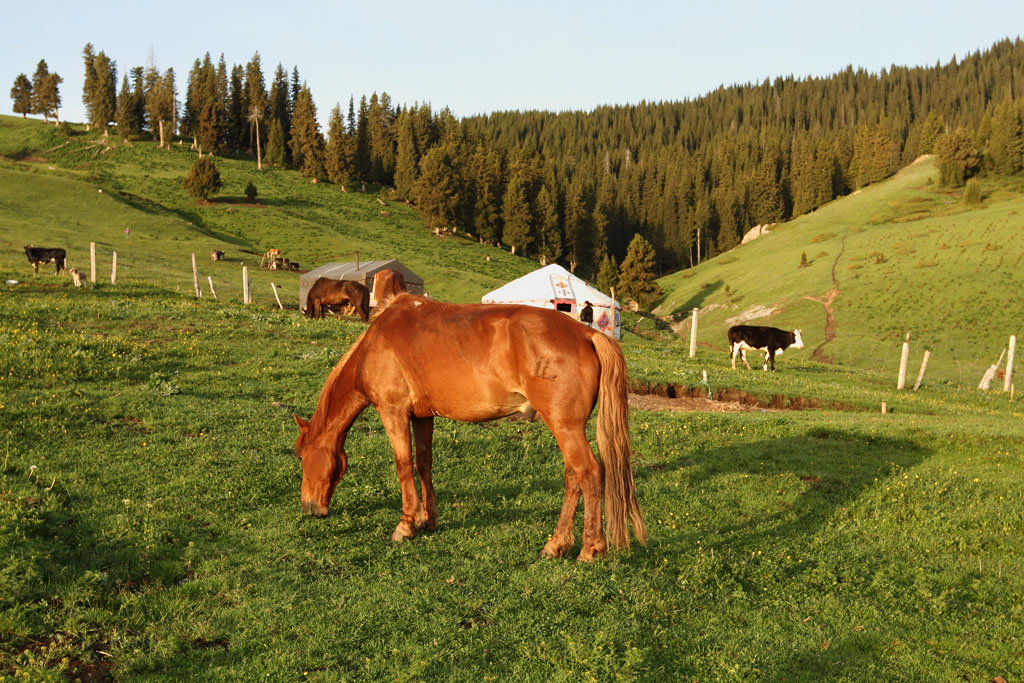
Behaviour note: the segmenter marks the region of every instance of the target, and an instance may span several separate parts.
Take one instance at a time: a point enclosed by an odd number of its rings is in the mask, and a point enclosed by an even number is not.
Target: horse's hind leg
[[[575,540],[573,532],[574,522],[581,492],[579,484],[573,469],[566,464],[564,472],[565,493],[562,507],[558,522],[552,535],[541,551],[542,557],[558,557],[568,552],[574,544]]]
[[[603,468],[591,449],[581,425],[578,429],[571,429],[560,432],[562,436],[556,436],[567,467],[571,469],[584,502],[584,517],[582,545],[578,560],[587,562],[607,551],[607,543],[603,531],[601,505]],[[568,529],[571,534],[571,520],[564,520],[561,516],[553,539],[561,533],[563,537],[566,530],[562,525],[568,521]],[[569,502],[570,490],[567,485],[567,493],[563,508],[563,517]],[[578,494],[573,493],[572,497],[578,500]]]
[[[437,509],[436,498],[431,476],[432,462],[433,417],[428,418],[416,418],[412,420],[413,433],[415,444],[415,462],[420,481],[420,486],[422,494],[420,506],[415,518],[415,528],[420,529],[425,528],[431,530],[437,529]]]

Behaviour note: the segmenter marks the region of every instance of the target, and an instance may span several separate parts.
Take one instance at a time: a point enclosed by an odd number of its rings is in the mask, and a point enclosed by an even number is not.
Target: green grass
[[[197,207],[175,184],[192,157],[184,150],[161,153],[145,143],[98,153],[83,134],[44,162],[50,132],[0,117],[1,280],[0,304],[0,678],[35,680],[574,680],[1015,680],[1024,675],[1024,486],[1022,403],[947,381],[926,381],[920,392],[896,392],[894,369],[810,362],[809,350],[784,354],[778,374],[729,370],[712,310],[701,321],[702,347],[694,360],[663,322],[626,314],[624,345],[631,379],[702,387],[743,389],[759,396],[816,399],[824,409],[735,413],[630,412],[638,493],[651,533],[651,543],[586,565],[537,557],[556,521],[562,494],[562,458],[544,424],[515,421],[470,425],[437,419],[434,445],[440,528],[403,544],[388,541],[401,507],[389,441],[374,410],[362,414],[348,437],[349,469],[324,520],[300,515],[293,410],[308,418],[329,370],[364,327],[352,319],[306,320],[294,306],[278,311],[268,283],[298,289],[293,274],[253,270],[255,304],[241,305],[239,263],[271,245],[310,265],[318,254],[360,247],[360,258],[395,257],[428,277],[428,290],[465,302],[531,264],[458,237],[434,239],[407,208],[390,202],[384,217],[375,196],[305,183],[286,171],[257,174],[246,160],[217,159],[232,198],[254,177],[265,209],[226,202]],[[756,247],[790,259],[779,285],[808,286],[769,302],[821,317],[800,295],[832,286],[815,272],[845,233],[847,254],[858,255],[857,230],[874,231],[887,259],[918,259],[881,240],[891,223],[850,228],[797,222],[734,253],[734,264],[703,264],[665,304],[688,312],[688,297],[743,297],[742,306],[758,303],[740,269],[715,286],[714,270],[743,266]],[[64,277],[30,275],[21,245],[66,244],[77,267],[87,264],[88,242],[119,253],[119,284],[111,286],[102,268],[96,285],[79,291]],[[193,298],[189,254],[194,251],[221,298]],[[995,187],[980,212],[1007,209],[1016,201]],[[227,250],[231,261],[213,264],[201,257],[214,247]],[[895,192],[885,215],[907,215]],[[798,272],[801,250],[813,264]]]
[[[388,438],[372,409],[361,417],[349,437],[350,468],[324,521],[300,516],[292,409],[309,416],[326,373],[362,327],[350,321],[307,321],[297,312],[191,298],[174,291],[135,283],[82,290],[42,282],[5,288],[0,320],[0,671],[42,681],[104,671],[116,679],[293,680],[457,680],[760,679],[771,680],[988,679],[1024,674],[1022,541],[1021,418],[1004,400],[986,410],[972,400],[946,399],[942,414],[795,411],[688,415],[635,412],[632,417],[639,495],[652,532],[650,545],[585,566],[537,556],[555,521],[561,496],[561,461],[553,439],[541,423],[509,422],[469,425],[438,419],[434,446],[441,527],[399,546],[387,540],[400,508]]]

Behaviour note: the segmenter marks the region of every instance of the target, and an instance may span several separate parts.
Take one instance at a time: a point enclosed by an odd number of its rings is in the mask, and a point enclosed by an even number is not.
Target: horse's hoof
[[[400,522],[391,536],[391,540],[394,542],[400,542],[414,538],[416,532],[405,522]]]
[[[546,558],[557,558],[563,556],[568,551],[569,547],[554,543],[554,541],[549,541],[540,552],[540,556]]]

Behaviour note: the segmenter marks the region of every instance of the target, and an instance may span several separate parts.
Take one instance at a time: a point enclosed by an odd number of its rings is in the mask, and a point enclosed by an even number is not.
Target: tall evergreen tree
[[[317,112],[309,88],[303,83],[296,98],[289,145],[291,150],[293,164],[299,168],[301,174],[312,179],[321,179],[325,176],[324,163],[324,144],[317,120]]]
[[[92,101],[96,86],[95,55],[94,48],[91,43],[86,43],[83,49],[83,56],[85,73],[84,75],[82,101],[85,108],[87,131],[93,121],[92,112]]]
[[[440,145],[432,148],[422,157],[420,164],[420,175],[414,186],[414,192],[418,199],[417,204],[429,229],[442,229],[454,225],[456,207],[459,201],[459,191],[456,173],[453,162],[453,151],[448,145]]]
[[[548,185],[544,183],[538,193],[535,206],[535,216],[537,231],[537,254],[547,262],[555,262],[562,257],[562,236],[559,228],[557,200],[548,189]]]
[[[627,251],[619,272],[619,284],[622,296],[631,298],[639,305],[642,310],[649,310],[662,292],[656,280],[655,269],[656,258],[653,246],[638,233],[632,240]]]
[[[325,164],[327,176],[330,181],[338,185],[344,190],[350,181],[351,175],[351,158],[349,141],[340,105],[336,105],[330,112],[328,126],[328,139],[325,151]]]
[[[358,111],[355,136],[355,174],[357,178],[363,181],[369,180],[371,168],[369,129],[369,106],[365,94],[361,99]]]
[[[605,254],[601,261],[597,275],[596,282],[597,286],[601,291],[610,293],[615,289],[619,287],[619,276],[618,265],[613,255]]]
[[[50,73],[45,60],[40,60],[32,79],[31,96],[32,104],[31,109],[32,113],[44,115],[44,122],[48,122],[50,116],[55,114],[60,103],[59,90],[60,77]]]
[[[477,235],[490,242],[497,242],[501,240],[502,228],[502,213],[503,175],[500,155],[479,143],[470,157],[470,173],[473,179],[474,196],[473,221],[471,228]]]
[[[527,250],[534,242],[532,209],[527,196],[527,179],[524,175],[524,170],[521,166],[513,170],[502,200],[502,212],[503,224],[502,241],[511,247],[513,253],[519,252],[522,256],[527,256]]]
[[[124,73],[121,87],[117,97],[115,118],[118,135],[125,138],[134,137],[141,132],[141,120],[138,116],[138,110],[136,106],[135,95],[129,83],[128,75]]]
[[[271,118],[268,128],[266,145],[263,158],[259,168],[262,168],[262,164],[272,167],[285,168],[288,164],[286,151],[286,146],[285,135],[280,120]]]
[[[33,113],[32,106],[32,83],[23,72],[15,80],[10,92],[10,96],[14,102],[13,109],[14,113],[20,113],[25,119],[27,114]]]
[[[249,125],[249,152],[255,154],[258,170],[262,168],[262,143],[266,136],[266,132],[261,132],[260,126],[267,114],[267,94],[261,64],[259,52],[256,52],[251,60],[247,63],[245,71],[245,88],[248,107],[246,114]]]
[[[95,77],[93,91],[90,96],[90,106],[91,124],[108,131],[110,122],[114,120],[116,113],[116,79],[117,71],[115,62],[107,57],[102,50],[95,57],[94,65]]]
[[[169,67],[161,76],[151,59],[145,73],[145,107],[148,126],[161,148],[168,147],[175,133],[177,117],[177,96],[175,84],[175,77],[173,69]]]
[[[414,126],[414,114],[406,108],[398,117],[395,126],[397,130],[397,141],[396,164],[394,175],[394,185],[396,192],[399,196],[411,201],[415,201],[413,188],[418,177],[419,165],[419,155],[416,145],[416,138]]]

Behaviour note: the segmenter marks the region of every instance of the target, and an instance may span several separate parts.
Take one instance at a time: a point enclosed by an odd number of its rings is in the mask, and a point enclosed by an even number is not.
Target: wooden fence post
[[[208,282],[212,297],[216,300],[217,298],[216,292],[215,292],[212,280],[212,276],[208,276]]]
[[[696,337],[698,322],[698,316],[699,308],[696,307],[692,309],[691,320],[691,329],[689,349],[689,357],[694,359],[696,350]]]
[[[114,251],[112,257],[111,283],[112,285],[116,284],[117,264],[117,253],[118,252]]]
[[[249,280],[248,277],[247,266],[243,266],[242,272],[243,286],[243,303],[247,305],[250,303]]]
[[[279,309],[283,310],[283,306],[279,298],[276,285],[272,282],[271,284]]]
[[[905,388],[906,372],[909,353],[909,341],[910,333],[908,332],[902,347],[900,366],[897,386],[897,390],[901,390]]]
[[[1009,339],[1009,347],[1007,359],[1007,366],[1004,379],[1004,391],[1009,391],[1012,384],[1012,375],[1014,363],[1016,336],[1012,334]]]
[[[926,350],[924,354],[922,362],[917,379],[913,388],[914,392],[918,390],[924,376],[927,364],[930,357],[930,351]]]
[[[197,268],[195,255],[196,254],[192,253],[191,258],[192,262],[193,278],[194,289],[196,298],[201,298],[202,294],[199,285]]]
[[[95,242],[90,242],[90,254],[91,264],[90,281],[95,284],[96,281],[96,261],[95,246]]]

